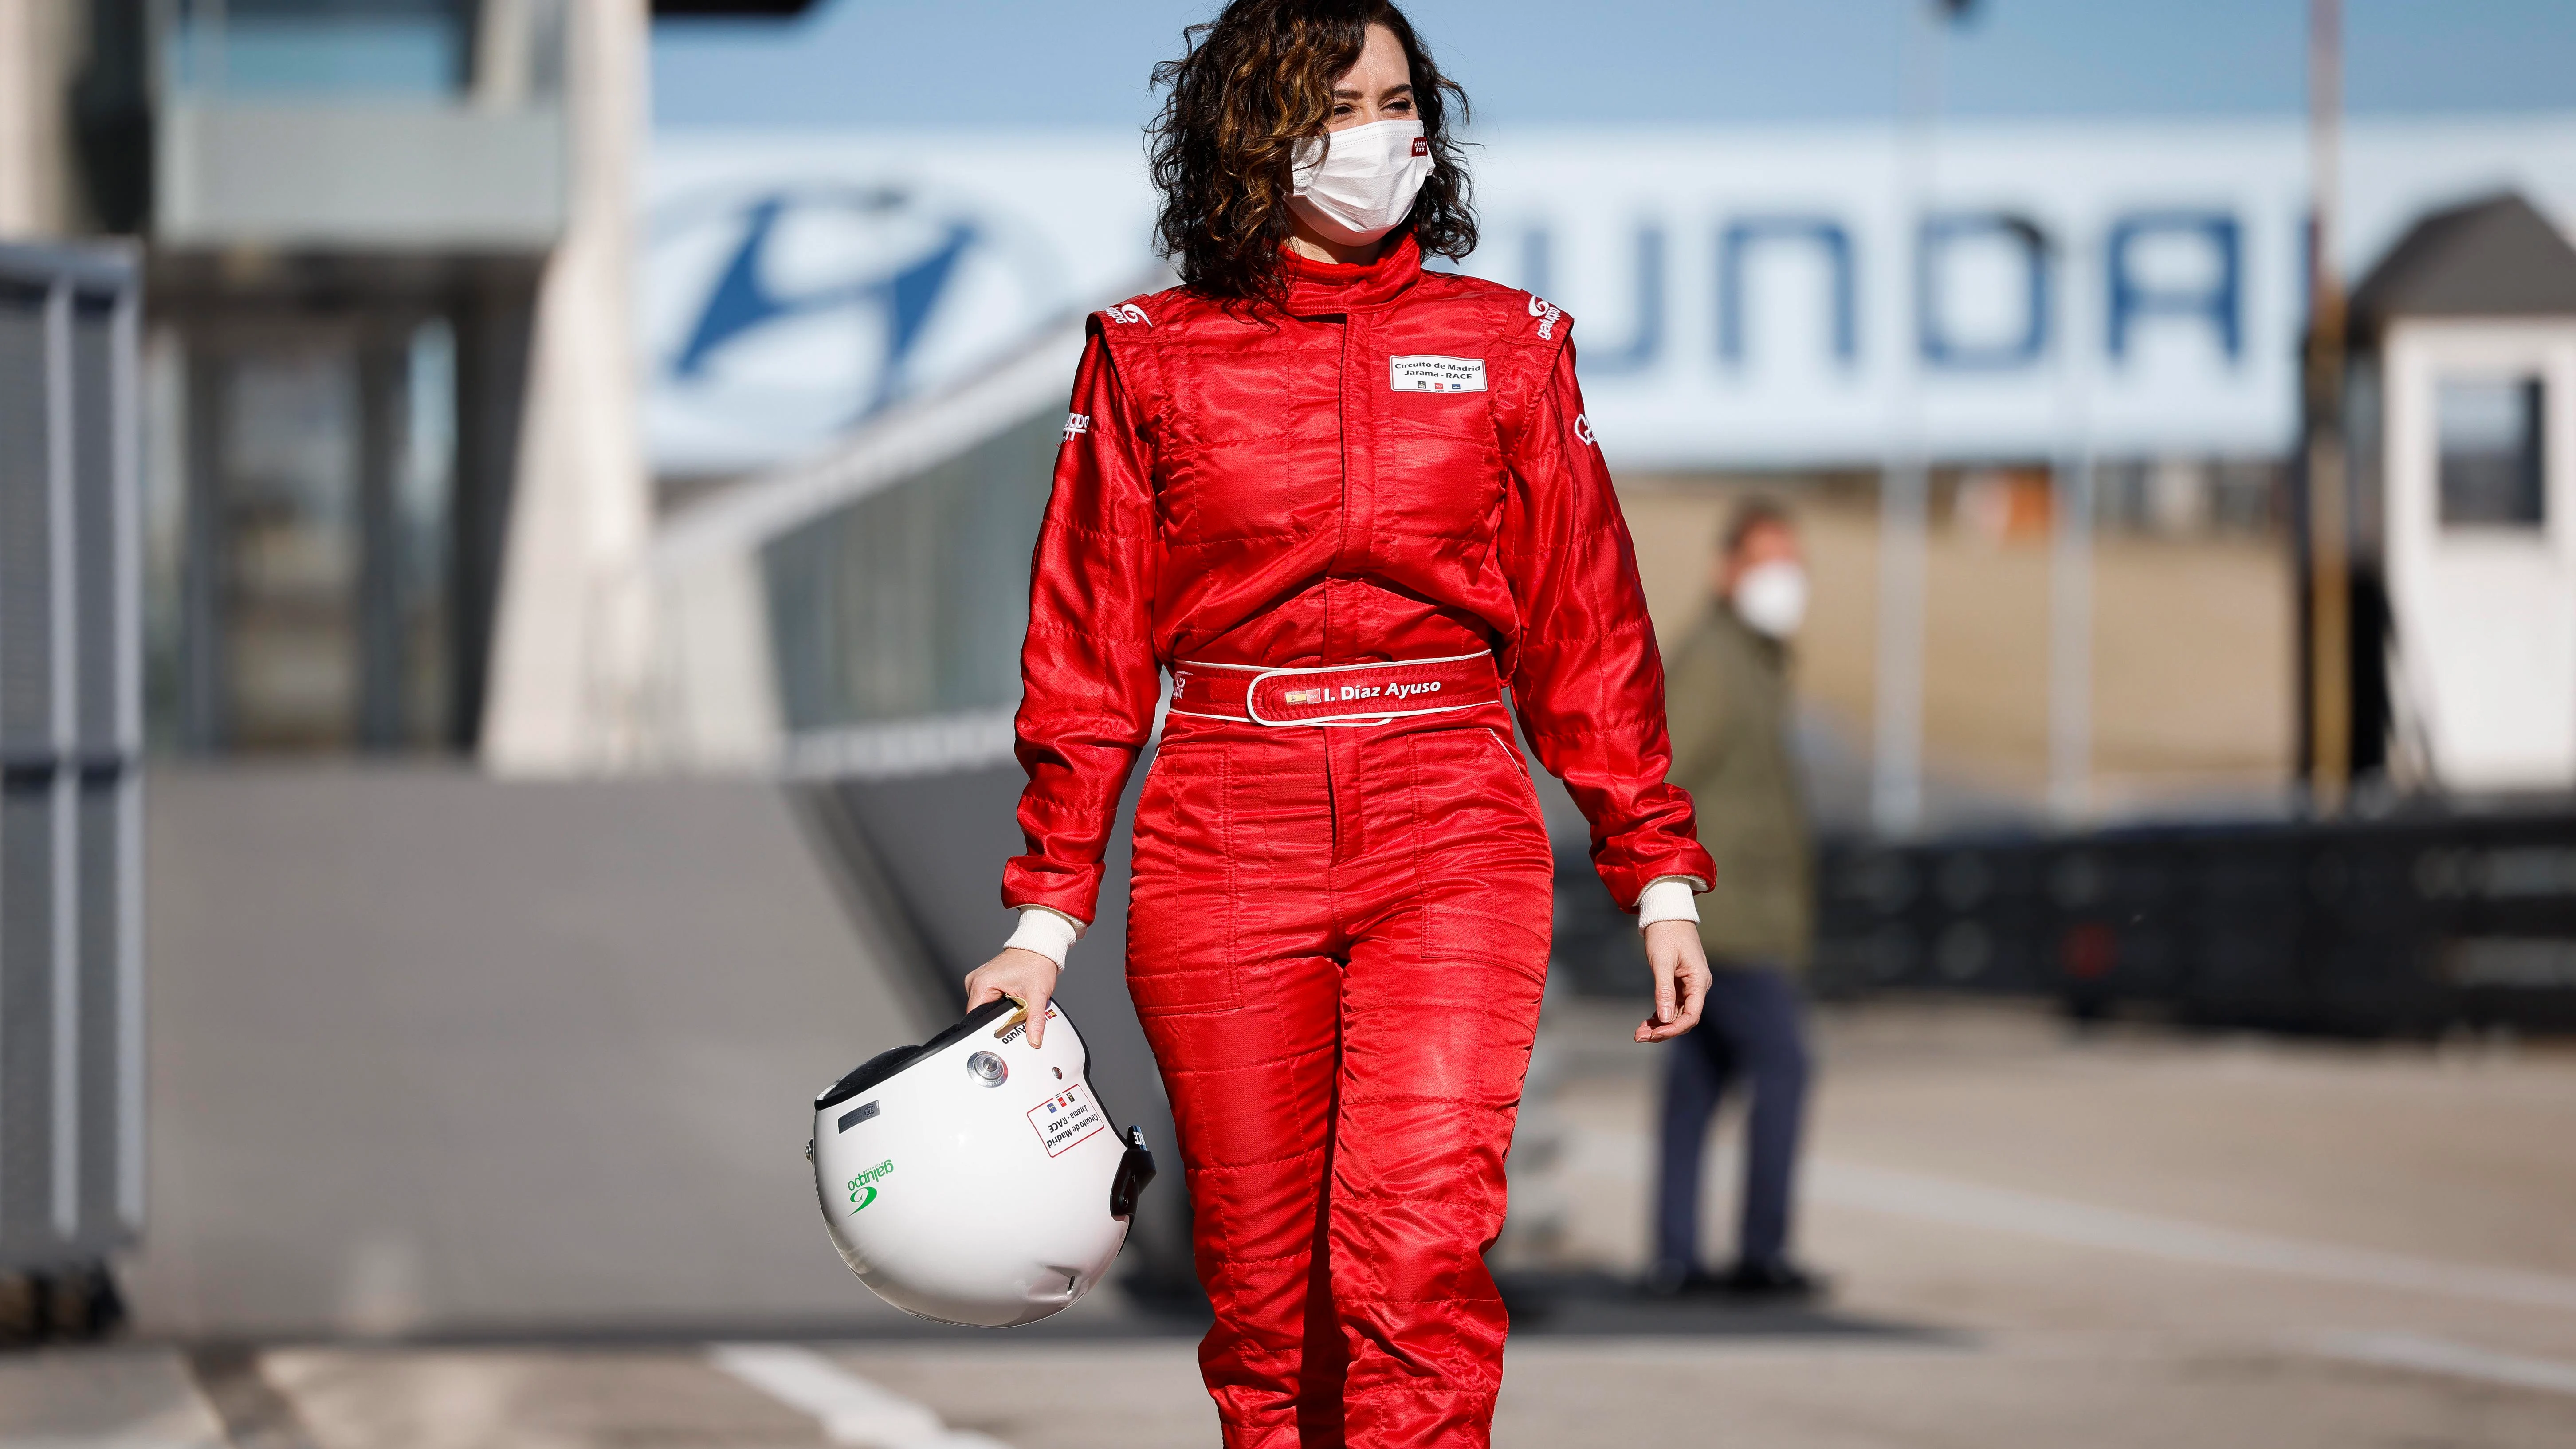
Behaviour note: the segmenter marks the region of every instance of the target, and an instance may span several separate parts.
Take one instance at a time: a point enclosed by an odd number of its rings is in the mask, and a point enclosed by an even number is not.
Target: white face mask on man
[[[1325,238],[1343,245],[1360,246],[1378,239],[1407,219],[1417,194],[1436,163],[1419,120],[1387,120],[1344,129],[1300,142],[1294,158],[1292,210]]]
[[[1734,612],[1747,626],[1768,637],[1784,640],[1798,632],[1808,605],[1809,585],[1805,570],[1794,561],[1774,560],[1749,567],[1735,582],[1731,596]]]

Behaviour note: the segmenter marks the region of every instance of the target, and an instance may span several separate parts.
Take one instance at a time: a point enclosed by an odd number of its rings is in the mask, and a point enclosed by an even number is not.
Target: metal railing
[[[94,1265],[140,1232],[144,1215],[144,1097],[138,435],[135,382],[139,277],[134,255],[121,248],[0,247],[0,1271],[52,1272]]]

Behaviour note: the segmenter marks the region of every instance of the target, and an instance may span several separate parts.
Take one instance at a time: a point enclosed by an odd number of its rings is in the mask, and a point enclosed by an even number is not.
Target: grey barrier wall
[[[2139,826],[2069,834],[1964,838],[1906,844],[1829,842],[1819,866],[1820,937],[1814,984],[1829,995],[1901,990],[2056,996],[2079,1017],[2138,1008],[2195,1024],[2343,1034],[2427,1036],[2457,1028],[2576,1032],[2576,801],[2537,798],[2470,812],[2426,806],[2387,818]]]
[[[94,1267],[140,1233],[144,1213],[138,438],[135,383],[139,282],[135,257],[121,248],[0,247],[0,1271],[51,1273]]]
[[[1818,937],[1809,985],[1820,995],[1848,1000],[1886,991],[2053,998],[2078,1018],[2133,1011],[2191,1025],[2367,1036],[2430,1036],[2457,1029],[2576,1033],[2576,798],[2538,797],[2470,802],[2417,801],[2380,818],[2142,824],[2062,833],[1997,831],[1912,842],[1836,836],[1822,843],[1816,876]],[[1647,978],[1635,929],[1586,869],[1580,836],[1559,829],[1556,961],[1574,991],[1598,997],[1641,998]]]

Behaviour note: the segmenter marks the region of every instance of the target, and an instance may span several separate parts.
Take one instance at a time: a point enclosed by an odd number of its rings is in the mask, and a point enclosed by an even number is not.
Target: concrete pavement
[[[1604,1321],[1609,1308],[1523,1315],[1495,1437],[1504,1446],[1695,1444],[1821,1449],[2215,1446],[2321,1449],[2576,1445],[2576,1053],[2558,1047],[2353,1045],[2200,1038],[2121,1028],[2078,1039],[2045,1013],[2007,1007],[1886,1005],[1828,1014],[1802,1246],[1840,1285],[1828,1316]],[[345,1449],[480,1446],[935,1444],[955,1449],[1204,1449],[1216,1440],[1188,1341],[1104,1304],[1054,1337],[910,1334],[899,1326],[833,1342],[434,1345],[340,1341],[268,1348],[251,1361],[292,1422],[235,1424],[233,1439]],[[1626,1013],[1587,1005],[1552,1018],[1568,1144],[1553,1189],[1567,1208],[1560,1275],[1629,1270],[1641,1258],[1652,1057],[1617,1040]],[[0,1361],[0,1445],[207,1442],[183,1344]]]

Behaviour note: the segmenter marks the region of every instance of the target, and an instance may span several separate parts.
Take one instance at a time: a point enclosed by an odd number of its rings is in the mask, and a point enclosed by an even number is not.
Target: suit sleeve
[[[1095,913],[1105,847],[1128,775],[1152,728],[1160,689],[1151,625],[1160,554],[1147,449],[1136,412],[1096,321],[1076,376],[1068,421],[1032,563],[1029,617],[1021,662],[1023,696],[1015,721],[1017,756],[1029,778],[1017,811],[1027,850],[1006,864],[1002,894],[1005,907],[1042,906],[1087,924]]]
[[[1662,669],[1628,534],[1604,463],[1587,426],[1570,343],[1560,350],[1508,447],[1512,482],[1501,547],[1522,624],[1509,680],[1522,726],[1546,768],[1561,779],[1588,820],[1594,867],[1622,909],[1634,911],[1644,886],[1661,876],[1685,877],[1704,890],[1714,877],[1710,858],[1698,843],[1690,796],[1667,780],[1670,763]]]

